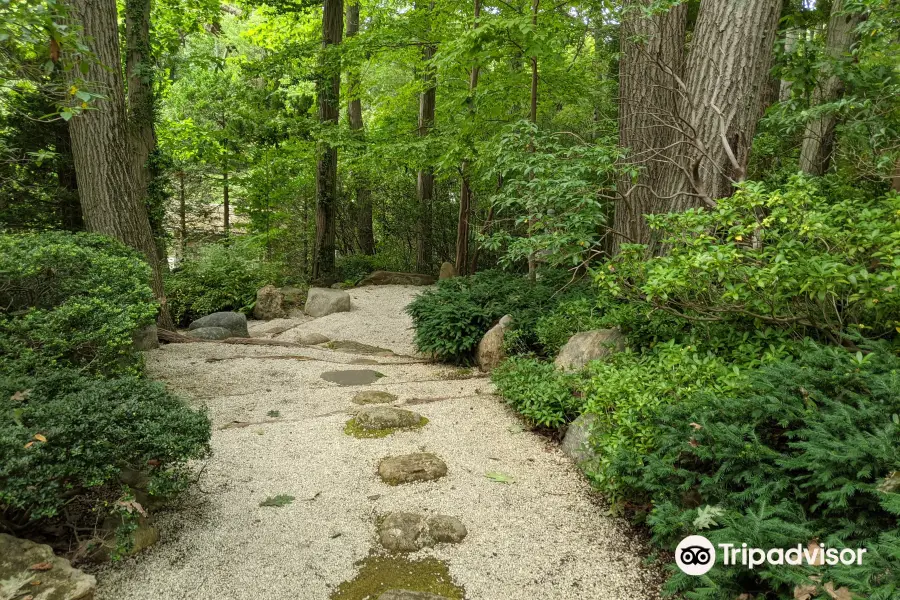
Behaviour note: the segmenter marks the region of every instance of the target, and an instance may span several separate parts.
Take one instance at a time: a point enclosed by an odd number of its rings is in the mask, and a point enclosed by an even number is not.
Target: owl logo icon
[[[716,556],[714,547],[708,539],[702,536],[694,535],[684,538],[678,545],[675,552],[676,564],[683,572],[689,575],[696,576],[702,575],[708,572],[714,566]]]

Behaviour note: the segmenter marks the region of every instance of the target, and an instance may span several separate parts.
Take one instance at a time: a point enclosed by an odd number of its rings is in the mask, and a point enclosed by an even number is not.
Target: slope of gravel
[[[461,544],[420,551],[413,556],[434,556],[448,562],[451,574],[470,599],[644,600],[655,597],[655,574],[642,566],[641,548],[625,522],[608,516],[583,479],[555,446],[522,428],[517,418],[493,395],[487,377],[447,378],[456,371],[444,366],[378,358],[379,365],[354,365],[354,355],[318,349],[212,344],[169,345],[147,354],[150,373],[209,409],[214,424],[212,457],[202,468],[198,483],[179,508],[158,516],[163,541],[146,553],[100,572],[97,600],[214,600],[272,598],[323,600],[342,582],[355,577],[355,564],[377,546],[375,523],[379,516],[395,510],[454,515],[465,523],[470,534]],[[399,354],[413,354],[411,324],[402,309],[420,288],[387,286],[351,290],[355,310],[314,320],[298,320],[296,328],[391,349]],[[377,439],[357,439],[343,434],[353,394],[362,389],[387,390],[431,420],[425,428]],[[438,481],[390,487],[376,477],[377,464],[382,457],[421,451],[434,452],[448,463],[449,474]],[[368,387],[340,387],[319,378],[327,370],[374,368],[385,376]],[[296,497],[293,503],[279,508],[260,508],[260,501],[280,493]],[[497,471],[514,479],[514,483],[497,483],[484,474]],[[276,337],[289,340],[294,328]],[[280,417],[266,416],[275,409]]]

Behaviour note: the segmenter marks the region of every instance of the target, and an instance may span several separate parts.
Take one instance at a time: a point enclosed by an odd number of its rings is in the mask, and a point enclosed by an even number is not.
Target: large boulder
[[[243,313],[224,311],[226,312],[216,312],[196,320],[189,325],[189,330],[195,330],[200,328],[219,327],[226,329],[230,333],[230,337],[249,337],[246,317]]]
[[[192,338],[208,340],[223,340],[234,336],[229,330],[222,327],[201,327],[189,331],[187,335]]]
[[[455,267],[453,263],[447,262],[442,262],[439,273],[439,280],[449,279],[457,276],[457,272]]]
[[[377,285],[403,285],[420,286],[431,285],[437,282],[435,276],[422,274],[385,271],[375,271],[362,279],[359,283],[358,286]]]
[[[314,317],[320,317],[339,312],[348,312],[351,308],[351,300],[350,296],[346,291],[324,288],[310,288],[308,294],[304,310],[307,315]]]
[[[96,582],[96,578],[72,567],[68,560],[55,556],[50,547],[0,533],[0,598],[39,598],[43,600],[88,600],[93,598]]]
[[[476,353],[476,360],[481,370],[487,372],[491,371],[498,366],[506,357],[504,346],[504,342],[505,332],[512,327],[513,321],[511,315],[505,315],[495,326],[486,333],[478,345]]]
[[[596,415],[589,413],[584,413],[573,421],[568,427],[561,445],[561,450],[574,461],[578,465],[585,466],[595,462],[598,457],[594,452],[588,443],[591,432],[597,420]]]
[[[286,317],[286,312],[284,306],[284,295],[279,289],[272,285],[267,285],[258,290],[253,313],[255,318],[261,320],[269,320]]]
[[[283,298],[283,306],[286,311],[289,311],[295,309],[302,309],[307,291],[301,288],[290,286],[283,286],[285,287],[277,288]]]
[[[588,362],[602,358],[616,352],[622,352],[625,348],[625,336],[617,329],[601,329],[578,333],[572,336],[561,349],[555,361],[557,368],[565,370],[578,370],[584,367]]]

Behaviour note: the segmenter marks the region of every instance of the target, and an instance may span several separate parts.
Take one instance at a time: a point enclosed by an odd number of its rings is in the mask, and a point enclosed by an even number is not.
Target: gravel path
[[[292,340],[304,332],[320,332],[336,340],[349,340],[390,349],[402,357],[367,357],[324,349],[212,344],[172,344],[147,354],[150,374],[209,410],[213,425],[213,456],[205,465],[196,487],[177,508],[157,516],[162,541],[152,549],[99,573],[98,600],[328,599],[341,583],[355,578],[358,562],[378,549],[377,520],[393,510],[456,516],[466,525],[469,534],[459,545],[441,545],[412,554],[412,558],[433,557],[447,562],[453,581],[464,588],[467,599],[645,600],[656,597],[655,573],[643,566],[642,546],[624,521],[606,516],[604,507],[565,456],[547,439],[524,430],[515,415],[492,392],[488,377],[463,377],[452,367],[409,361],[413,352],[411,323],[402,310],[420,288],[386,286],[351,290],[354,310],[313,320],[305,318],[251,324],[252,335]],[[343,432],[353,394],[364,389],[387,391],[400,397],[396,404],[421,413],[431,421],[424,428],[376,439],[356,439]],[[435,453],[448,464],[448,475],[436,481],[389,487],[376,476],[377,464],[384,457],[423,451]],[[372,368],[386,375],[371,386],[341,387],[320,378],[324,371]],[[283,493],[296,498],[284,507],[259,507],[261,501]],[[495,471],[514,477],[514,483],[499,483],[484,474]],[[379,362],[371,367],[352,364],[362,358]],[[276,336],[264,332],[293,326]],[[227,427],[237,420],[250,426]]]

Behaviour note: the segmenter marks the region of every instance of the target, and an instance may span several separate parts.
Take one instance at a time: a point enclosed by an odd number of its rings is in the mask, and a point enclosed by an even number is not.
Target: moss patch
[[[282,507],[287,505],[293,502],[295,498],[293,496],[281,494],[276,496],[267,498],[258,505],[261,507]]]
[[[401,589],[433,593],[454,600],[461,600],[466,596],[463,588],[453,583],[447,564],[434,558],[427,558],[419,560],[411,560],[404,556],[379,556],[373,554],[357,563],[359,571],[355,578],[340,585],[330,596],[330,600],[366,600],[378,598],[380,594],[392,589]]]
[[[344,433],[350,436],[361,439],[374,438],[382,438],[392,434],[398,431],[410,431],[420,429],[426,425],[429,421],[426,417],[422,417],[418,424],[410,427],[389,428],[379,429],[369,429],[361,427],[356,423],[355,418],[348,420],[344,429]]]

